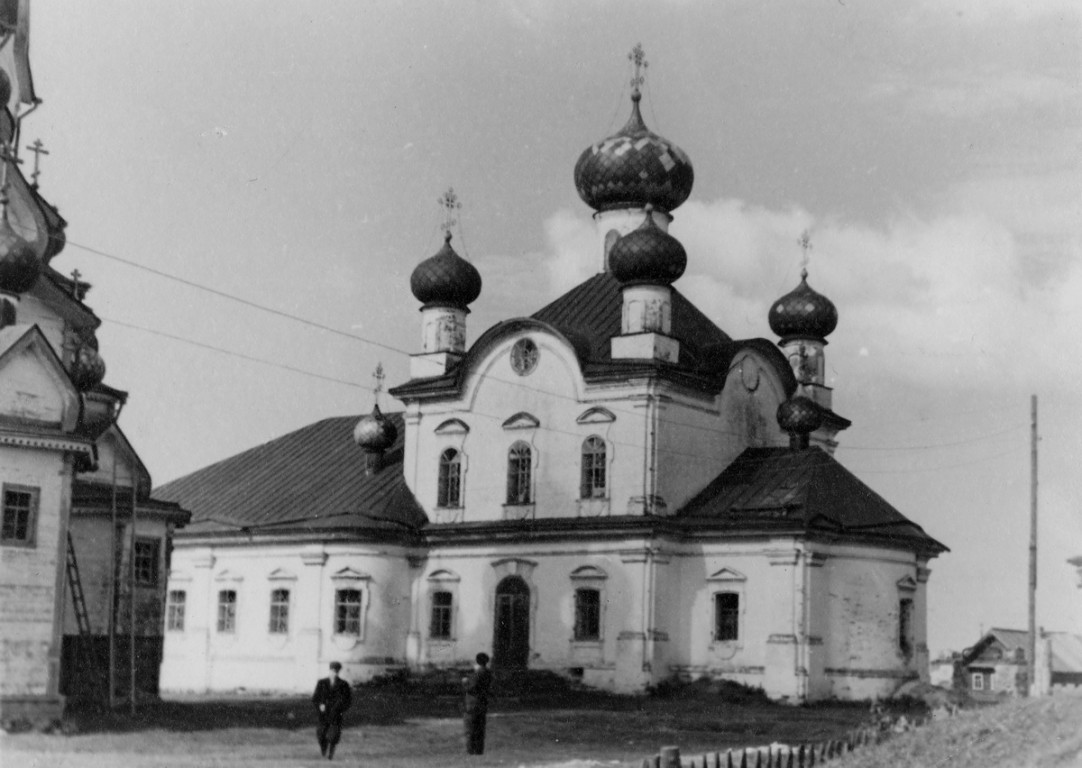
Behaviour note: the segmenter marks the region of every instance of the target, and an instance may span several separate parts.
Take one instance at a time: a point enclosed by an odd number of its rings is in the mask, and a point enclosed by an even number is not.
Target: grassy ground
[[[408,697],[393,689],[361,689],[347,718],[346,731],[335,762],[347,765],[377,765],[381,768],[419,768],[423,766],[529,766],[584,761],[639,766],[643,757],[665,744],[678,744],[685,754],[781,741],[816,741],[841,736],[868,718],[865,707],[846,705],[787,707],[756,699],[712,695],[701,691],[662,698],[628,698],[577,693],[542,702],[497,700],[490,712],[485,756],[466,757],[456,697]],[[65,734],[24,733],[3,735],[0,745],[3,767],[158,768],[165,766],[265,766],[272,768],[322,765],[315,742],[311,706],[304,698],[193,698],[146,705],[136,718],[84,715],[72,719],[76,732]]]

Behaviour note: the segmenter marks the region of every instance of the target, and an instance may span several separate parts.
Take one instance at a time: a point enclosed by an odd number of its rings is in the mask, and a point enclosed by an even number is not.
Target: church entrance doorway
[[[493,645],[493,664],[496,669],[526,669],[529,651],[529,632],[530,588],[520,576],[508,576],[501,580],[496,588],[495,615],[495,635]]]

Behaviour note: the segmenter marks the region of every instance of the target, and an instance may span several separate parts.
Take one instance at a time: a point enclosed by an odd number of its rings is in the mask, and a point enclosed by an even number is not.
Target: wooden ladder
[[[88,681],[93,688],[92,693],[100,693],[104,682],[102,672],[99,668],[92,645],[93,641],[90,622],[77,561],[73,538],[69,529],[67,537],[67,555],[66,562],[68,579],[79,636],[77,643],[79,661],[82,666],[82,679]]]

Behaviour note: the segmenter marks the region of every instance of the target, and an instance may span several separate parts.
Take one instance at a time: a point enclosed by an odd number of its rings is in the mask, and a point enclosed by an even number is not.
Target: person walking
[[[476,655],[476,663],[472,674],[462,679],[464,694],[464,724],[467,754],[483,755],[489,692],[492,680],[492,673],[488,668],[489,656],[483,652]]]
[[[350,685],[339,677],[341,665],[338,661],[332,661],[329,666],[329,676],[318,681],[311,701],[317,707],[319,722],[316,732],[322,755],[329,760],[333,760],[335,750],[341,736],[343,715],[352,705],[352,695]]]

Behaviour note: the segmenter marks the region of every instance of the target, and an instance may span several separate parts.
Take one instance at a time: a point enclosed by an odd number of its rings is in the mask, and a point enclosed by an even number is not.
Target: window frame
[[[507,483],[506,506],[526,506],[534,503],[532,488],[532,473],[533,451],[530,445],[524,441],[517,441],[508,448],[507,471]]]
[[[600,586],[577,586],[574,592],[574,613],[573,638],[575,642],[601,642],[602,614],[602,591]],[[588,595],[592,595],[593,604],[589,605],[584,599]],[[588,623],[593,623],[593,632],[585,631],[592,628],[583,626]]]
[[[236,635],[238,596],[238,590],[226,588],[218,590],[216,630],[217,634]]]
[[[161,549],[161,539],[153,537],[136,537],[132,552],[134,577],[136,586],[145,587],[157,587],[160,581]],[[153,548],[153,555],[149,556],[144,552],[140,554],[140,547],[145,548],[149,546]]]
[[[977,671],[971,673],[971,689],[975,691],[984,691],[984,673]]]
[[[912,656],[914,650],[913,627],[915,605],[913,597],[900,597],[899,602],[898,636],[897,641],[899,650],[904,657],[908,658]]]
[[[430,592],[429,640],[448,641],[454,639],[454,616],[455,604],[454,593],[448,589],[437,589]],[[445,595],[447,604],[440,604]]]
[[[274,587],[270,593],[268,634],[275,635],[287,635],[289,631],[291,595],[291,590],[284,587]]]
[[[608,497],[607,448],[605,440],[597,435],[590,435],[582,442],[580,460],[580,499],[584,500],[593,499],[603,499]]]
[[[167,592],[166,609],[166,631],[182,632],[185,631],[186,608],[186,590],[170,590]]]
[[[348,586],[336,587],[335,591],[334,614],[334,635],[351,637],[360,639],[363,635],[363,624],[364,590],[359,586]],[[347,593],[356,594],[356,601],[346,602],[342,597]],[[350,631],[354,620],[356,624],[356,631]],[[355,616],[350,614],[350,609],[355,609]]]
[[[716,643],[735,643],[740,642],[741,636],[740,627],[741,601],[741,593],[734,590],[719,590],[713,593],[713,627],[712,640]],[[735,602],[735,606],[727,607],[723,606],[722,601],[730,597]],[[730,633],[722,631],[732,628],[731,636],[722,636]]]
[[[7,546],[35,548],[37,540],[37,529],[40,507],[40,487],[11,483],[4,483],[0,489],[0,544]],[[13,521],[12,527],[12,535],[7,535],[9,512],[17,515],[24,510],[26,515],[25,524],[25,535],[21,537],[15,535],[18,531],[18,520]],[[24,494],[29,498],[25,510],[21,505],[17,507],[9,506],[8,494]]]
[[[437,482],[437,508],[457,509],[462,507],[462,452],[455,448],[449,447],[442,451],[439,458]]]

